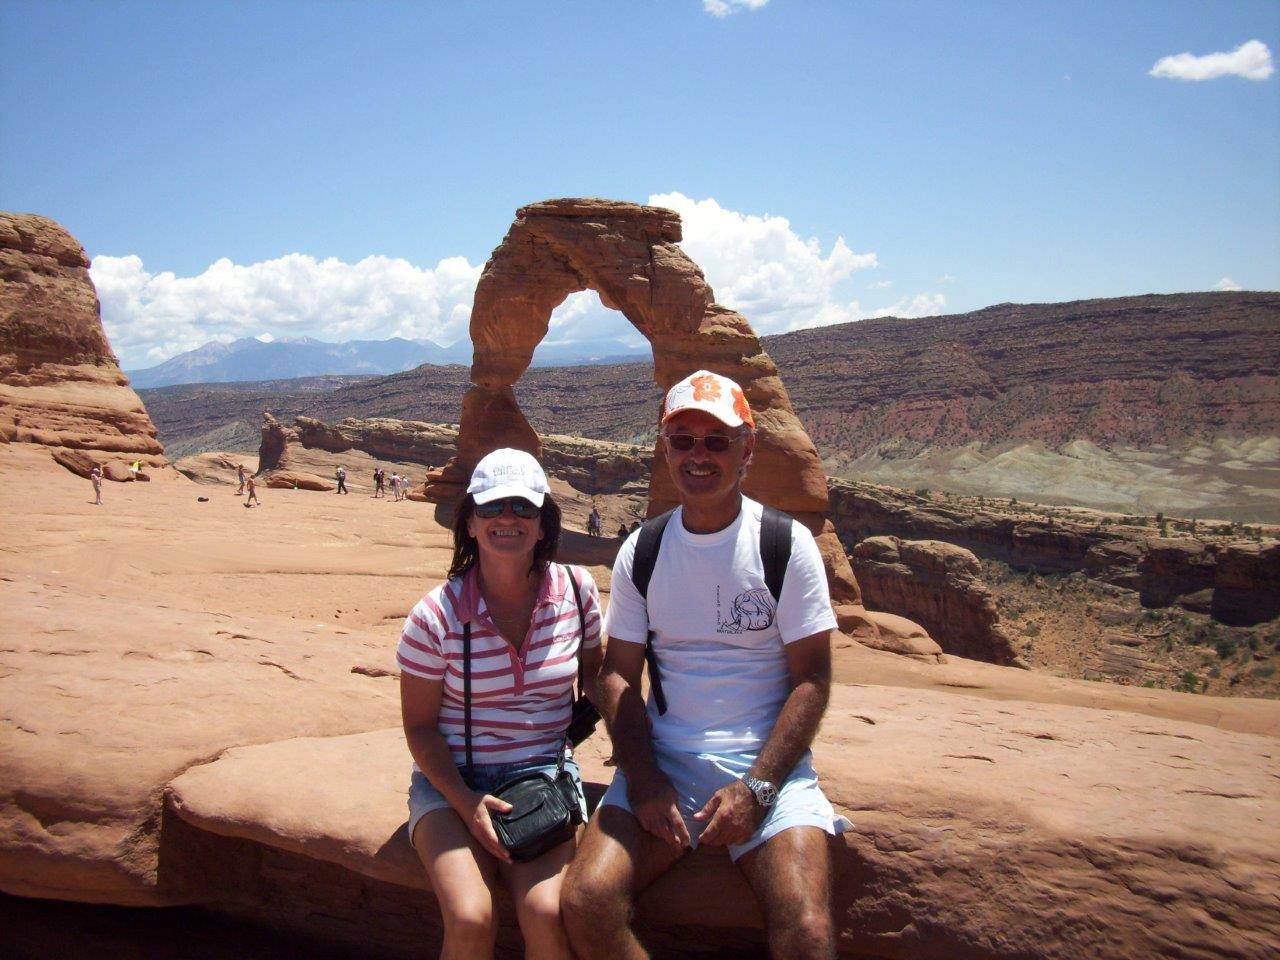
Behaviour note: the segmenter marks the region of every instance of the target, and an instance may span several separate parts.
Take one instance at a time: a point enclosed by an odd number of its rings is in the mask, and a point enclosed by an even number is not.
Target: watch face
[[[758,803],[764,807],[771,807],[778,799],[778,792],[776,787],[770,782],[751,777],[747,779],[747,784],[752,791]]]

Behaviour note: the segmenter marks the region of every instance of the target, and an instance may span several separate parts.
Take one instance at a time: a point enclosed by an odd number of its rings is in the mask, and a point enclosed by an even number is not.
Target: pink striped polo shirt
[[[578,613],[565,565],[550,564],[539,589],[528,634],[518,654],[493,623],[478,585],[478,568],[431,591],[415,605],[404,625],[396,656],[402,671],[430,680],[444,681],[438,726],[459,765],[465,762],[462,625],[471,621],[472,750],[476,765],[505,764],[554,755],[570,718],[581,638]],[[600,646],[601,616],[598,589],[586,569],[572,568],[581,596],[586,627],[585,648]]]

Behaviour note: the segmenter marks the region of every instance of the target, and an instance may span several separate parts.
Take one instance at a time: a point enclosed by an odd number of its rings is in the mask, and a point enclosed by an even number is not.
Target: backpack
[[[776,604],[779,600],[791,552],[791,516],[767,505],[763,505],[759,543],[759,549],[764,571],[766,585]],[[632,581],[641,596],[647,600],[647,593],[666,527],[674,512],[675,508],[647,521],[641,527],[634,554],[632,570]],[[653,646],[653,631],[649,631],[645,644],[645,657],[655,702],[660,716],[666,713],[667,707]]]

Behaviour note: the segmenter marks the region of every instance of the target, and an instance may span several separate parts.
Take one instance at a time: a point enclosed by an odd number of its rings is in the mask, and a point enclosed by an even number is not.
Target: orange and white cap
[[[662,405],[660,421],[663,425],[674,415],[687,410],[701,410],[713,416],[729,427],[737,427],[745,424],[754,429],[754,420],[744,393],[737,383],[723,376],[704,370],[699,370],[676,384],[667,392]]]

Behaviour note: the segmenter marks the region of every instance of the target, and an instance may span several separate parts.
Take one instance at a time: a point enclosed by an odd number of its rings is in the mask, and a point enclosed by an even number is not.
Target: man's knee
[[[625,885],[620,885],[596,864],[591,863],[580,857],[572,865],[565,879],[561,894],[561,909],[566,927],[588,936],[595,930],[629,920],[632,906],[630,892]]]
[[[801,906],[793,912],[771,918],[767,933],[775,956],[825,958],[834,956],[835,935],[833,921],[829,905],[825,903],[814,903]]]

